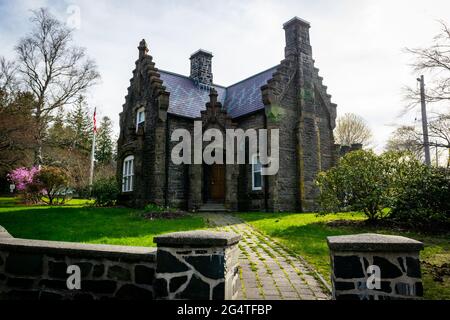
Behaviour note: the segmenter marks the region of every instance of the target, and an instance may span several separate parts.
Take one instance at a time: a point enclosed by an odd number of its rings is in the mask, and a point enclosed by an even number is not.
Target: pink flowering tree
[[[38,167],[34,167],[30,168],[21,167],[13,170],[7,175],[8,180],[12,182],[15,186],[17,191],[23,195],[25,200],[35,203],[39,201],[40,192],[40,188],[38,188],[37,184],[36,177],[39,172],[40,171]]]
[[[25,201],[35,203],[42,202],[50,205],[57,204],[63,204],[66,200],[68,194],[69,176],[65,170],[57,167],[43,167],[40,169],[36,167],[28,168],[21,167],[14,170],[9,174],[7,176],[10,181],[15,184],[16,188],[24,198]]]

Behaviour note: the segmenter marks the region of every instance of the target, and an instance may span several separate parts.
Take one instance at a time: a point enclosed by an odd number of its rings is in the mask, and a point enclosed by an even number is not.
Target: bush
[[[367,151],[359,150],[345,155],[340,161],[338,166],[331,169],[326,172],[321,172],[317,178],[317,182],[320,192],[319,202],[323,210],[332,212],[345,211],[363,211],[369,220],[375,220],[383,217],[383,210],[386,206],[388,202],[387,195],[387,191],[389,187],[389,180],[385,173],[386,169],[382,160],[375,154],[371,151]]]
[[[150,203],[146,205],[144,209],[146,213],[147,212],[163,212],[167,211],[167,209],[163,207],[153,203]]]
[[[94,199],[95,197],[95,206],[111,206],[115,205],[120,191],[117,182],[115,178],[107,178],[105,179],[99,179],[93,183],[92,190],[91,194]]]
[[[35,203],[39,202],[40,195],[39,195],[41,191],[36,184],[35,177],[39,170],[37,167],[28,168],[23,167],[12,170],[7,176],[7,179],[15,185],[15,190],[24,198],[25,202],[30,202]]]
[[[358,150],[347,154],[342,158],[337,166],[325,172],[320,173],[316,181],[320,191],[319,202],[323,212],[354,211],[361,211],[372,221],[386,217],[386,208],[390,207],[395,200],[403,191],[404,187],[411,176],[417,176],[417,173],[422,171],[424,166],[419,163],[415,158],[405,153],[401,153],[389,152],[379,156],[371,151]]]
[[[70,193],[68,186],[69,182],[69,177],[67,173],[64,169],[57,167],[43,167],[35,176],[35,185],[31,187],[37,191],[41,190],[40,193],[42,196],[40,197],[41,201],[50,205],[55,204],[63,204]]]
[[[438,169],[425,167],[419,175],[410,176],[401,192],[393,202],[390,218],[394,222],[406,227],[429,231],[450,230],[450,171],[447,169]]]

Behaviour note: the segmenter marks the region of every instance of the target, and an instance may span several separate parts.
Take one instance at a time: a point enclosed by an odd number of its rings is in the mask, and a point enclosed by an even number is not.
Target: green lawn
[[[427,236],[411,232],[395,232],[381,228],[367,227],[335,227],[327,226],[326,223],[333,220],[361,220],[365,217],[361,214],[353,214],[345,213],[322,216],[317,216],[313,214],[279,214],[257,213],[243,213],[237,215],[264,233],[274,238],[293,251],[301,255],[310,263],[329,281],[330,277],[330,270],[329,253],[326,241],[326,236],[371,232],[401,235],[425,242],[425,248],[421,254],[425,299],[450,299],[450,276],[445,276],[443,282],[435,281],[431,274],[445,263],[450,263],[450,236]]]
[[[0,224],[13,236],[18,238],[78,242],[139,246],[154,246],[152,238],[156,235],[171,232],[205,228],[207,227],[202,218],[197,216],[189,216],[176,219],[165,220],[161,219],[150,220],[142,218],[140,210],[124,208],[98,208],[87,206],[90,202],[86,200],[72,200],[63,206],[31,206],[17,205],[14,198],[0,198]]]

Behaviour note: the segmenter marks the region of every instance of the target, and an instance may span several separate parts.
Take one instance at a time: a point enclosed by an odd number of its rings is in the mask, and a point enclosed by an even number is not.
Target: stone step
[[[227,212],[230,211],[226,209],[223,204],[217,203],[206,203],[201,207],[200,207],[198,211],[201,212]]]

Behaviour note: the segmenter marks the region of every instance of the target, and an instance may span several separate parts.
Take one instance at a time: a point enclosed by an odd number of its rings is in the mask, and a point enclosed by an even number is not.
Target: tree
[[[386,149],[387,151],[408,152],[412,154],[418,159],[423,159],[424,156],[422,135],[412,126],[399,126],[391,135],[387,142]]]
[[[358,150],[347,154],[342,158],[337,166],[319,174],[317,178],[317,184],[320,191],[319,202],[324,213],[343,211],[362,211],[367,217],[370,222],[386,217],[387,213],[385,209],[390,207],[402,192],[410,177],[419,176],[425,166],[413,157],[406,153],[388,152],[379,156],[372,151]]]
[[[18,91],[16,74],[17,70],[17,66],[14,62],[6,60],[4,57],[0,57],[0,107],[4,107],[14,99],[14,94]]]
[[[28,152],[33,143],[34,127],[34,123],[32,117],[32,106],[34,102],[32,95],[28,93],[19,91],[17,84],[17,79],[15,78],[16,66],[11,62],[5,60],[4,58],[0,57],[0,175],[3,177],[5,173],[18,166],[27,166],[29,156]]]
[[[442,21],[441,24],[441,31],[433,40],[433,44],[428,48],[407,48],[406,51],[414,56],[415,60],[412,66],[417,73],[422,72],[428,73],[432,76],[433,81],[427,83],[426,100],[429,102],[450,101],[450,29],[446,23]],[[420,93],[418,88],[406,88],[406,97],[410,102],[406,109],[406,111],[415,106],[420,100]]]
[[[435,141],[435,148],[444,148],[448,151],[447,167],[450,167],[450,114],[438,114],[436,118],[429,122],[429,137]]]
[[[371,143],[372,133],[365,120],[361,117],[352,113],[348,113],[338,119],[336,128],[334,132],[335,138],[337,144],[349,146],[353,144],[362,144],[367,146]]]
[[[53,111],[59,108],[63,108],[75,102],[78,96],[94,84],[99,77],[95,63],[86,57],[85,49],[71,45],[73,31],[52,16],[47,9],[42,8],[34,12],[31,20],[33,27],[31,33],[22,39],[16,47],[22,83],[26,90],[32,93],[35,100],[33,111],[37,130],[35,137],[36,142],[34,160],[36,164],[42,164],[43,160],[42,150],[45,133]]]
[[[55,204],[63,204],[66,198],[69,181],[69,178],[67,174],[63,169],[56,167],[44,167],[36,174],[35,178],[39,186],[42,191],[43,196],[41,197],[41,201],[50,205]]]
[[[96,154],[95,152],[96,160],[101,164],[106,164],[110,163],[113,159],[113,153],[114,147],[112,139],[112,122],[108,116],[103,117],[98,130],[96,149]]]
[[[84,96],[79,96],[75,104],[75,109],[69,112],[67,116],[67,126],[71,133],[71,149],[77,149],[88,153],[91,151],[92,141],[92,135],[93,127],[91,118],[85,100]]]

